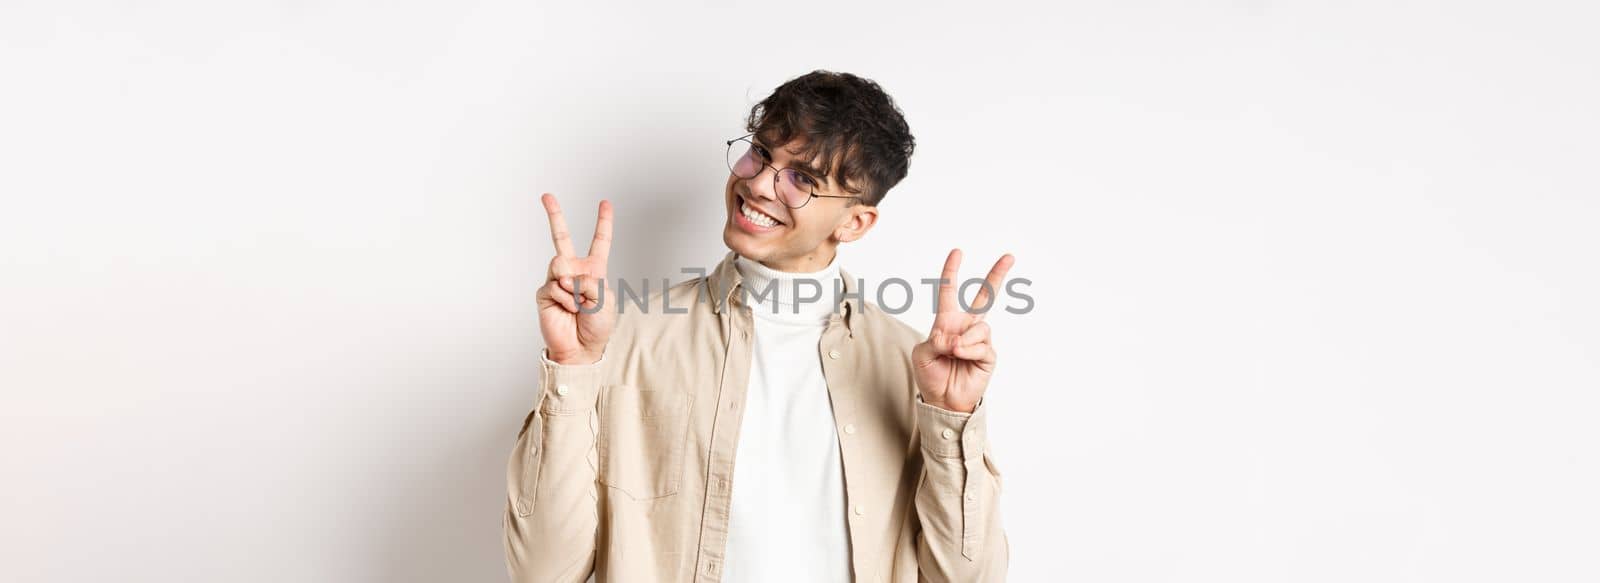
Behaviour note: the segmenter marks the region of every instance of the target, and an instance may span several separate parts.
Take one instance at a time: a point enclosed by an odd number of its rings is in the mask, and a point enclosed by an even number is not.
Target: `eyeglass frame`
[[[814,176],[793,168],[779,168],[768,162],[753,158],[753,148],[756,144],[751,139],[757,134],[751,133],[725,142],[731,153],[732,144],[739,141],[744,141],[752,147],[746,152],[745,156],[752,156],[753,160],[762,165],[759,171],[748,178],[739,176],[733,168],[733,164],[729,162],[729,169],[731,174],[743,180],[750,180],[756,178],[769,167],[774,170],[773,185],[774,194],[779,193],[779,174],[786,169],[810,180],[813,185],[806,201],[799,206],[789,206],[787,201],[781,195],[777,197],[787,208],[798,209],[808,205],[811,200],[817,198],[829,198],[862,199],[862,196],[850,195],[822,195],[815,192],[816,185],[821,183]]]

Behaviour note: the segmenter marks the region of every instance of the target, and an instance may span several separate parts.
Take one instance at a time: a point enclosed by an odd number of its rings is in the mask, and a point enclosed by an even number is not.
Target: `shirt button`
[[[972,493],[968,493],[966,496],[966,500],[971,501],[975,501],[976,499],[976,495]]]
[[[835,350],[829,351],[829,357],[832,359],[839,359],[841,355],[840,351]]]
[[[853,424],[846,424],[844,428],[845,433],[849,434],[853,434],[857,431]]]
[[[954,430],[947,428],[941,432],[941,436],[945,439],[951,439],[954,435]]]
[[[864,515],[864,508],[860,505],[856,505],[853,510],[854,514],[859,515]]]
[[[569,392],[569,386],[565,384],[559,384],[556,389],[556,394],[563,396],[567,395]]]

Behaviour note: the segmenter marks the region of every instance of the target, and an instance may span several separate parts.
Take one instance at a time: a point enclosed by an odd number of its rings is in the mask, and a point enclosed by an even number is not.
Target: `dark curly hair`
[[[752,109],[746,123],[747,129],[771,147],[783,146],[800,137],[804,143],[797,158],[807,163],[823,176],[831,178],[849,193],[859,196],[865,204],[877,205],[890,189],[906,176],[915,143],[907,123],[890,96],[876,82],[852,74],[817,70],[787,81]]]

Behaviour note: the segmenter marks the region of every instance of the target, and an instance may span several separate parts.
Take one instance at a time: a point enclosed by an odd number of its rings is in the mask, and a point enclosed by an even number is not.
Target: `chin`
[[[763,255],[762,246],[751,240],[750,236],[739,231],[738,227],[732,224],[732,218],[730,217],[724,228],[723,241],[730,250],[744,257],[752,259],[760,259]]]

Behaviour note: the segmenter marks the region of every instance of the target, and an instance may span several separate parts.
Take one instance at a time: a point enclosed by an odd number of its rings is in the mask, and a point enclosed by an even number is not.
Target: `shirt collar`
[[[736,301],[736,293],[743,283],[743,278],[734,263],[738,255],[730,250],[707,277],[711,296],[710,300],[714,313],[721,314],[732,302]],[[838,274],[843,286],[843,304],[835,318],[841,319],[853,337],[855,315],[864,310],[863,297],[860,282],[851,276],[848,271],[840,268]],[[831,297],[835,290],[824,289],[825,297]]]
[[[796,322],[810,322],[825,321],[840,308],[831,301],[835,288],[839,285],[838,258],[836,253],[833,260],[823,269],[812,272],[790,272],[777,270],[746,257],[736,256],[734,262],[736,268],[742,277],[741,285],[747,288],[743,298],[749,302],[753,311],[759,311],[777,320]],[[815,293],[817,298],[804,301],[799,299],[801,293]],[[805,292],[802,288],[815,285],[813,289]]]

